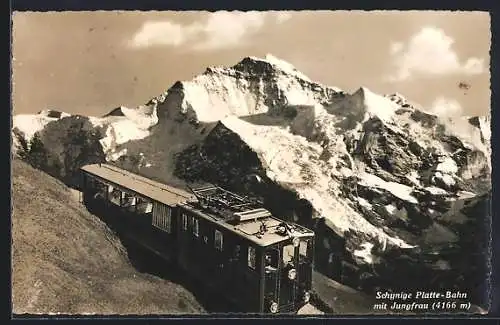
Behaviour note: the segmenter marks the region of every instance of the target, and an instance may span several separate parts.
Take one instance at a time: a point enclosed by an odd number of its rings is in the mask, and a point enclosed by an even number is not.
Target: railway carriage
[[[103,218],[112,228],[172,262],[200,281],[215,288],[222,295],[246,312],[283,313],[294,313],[309,301],[312,280],[314,232],[299,225],[281,220],[262,207],[262,203],[236,194],[216,186],[209,186],[193,189],[189,192],[160,183],[107,164],[94,164],[81,167],[81,187],[84,202],[89,210]]]

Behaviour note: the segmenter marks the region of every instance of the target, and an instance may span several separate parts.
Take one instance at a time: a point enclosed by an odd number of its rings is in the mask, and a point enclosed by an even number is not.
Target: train
[[[237,307],[238,311],[250,313],[295,313],[309,302],[312,294],[312,275],[314,263],[314,231],[296,223],[285,221],[271,214],[258,199],[237,194],[221,187],[211,184],[183,189],[158,182],[112,165],[103,163],[85,165],[80,168],[80,189],[83,202],[89,211],[101,217],[119,232],[171,262],[197,280],[210,287]]]

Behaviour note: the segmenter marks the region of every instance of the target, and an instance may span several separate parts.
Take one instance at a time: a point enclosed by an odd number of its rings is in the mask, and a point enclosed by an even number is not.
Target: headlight
[[[273,313],[277,313],[278,311],[278,304],[276,302],[272,302],[270,305],[270,312]]]
[[[290,280],[294,280],[296,277],[296,270],[292,268],[292,270],[291,268],[288,272],[288,277]]]
[[[303,299],[305,303],[308,303],[310,299],[310,294],[309,292],[305,292],[303,296]]]
[[[293,238],[292,242],[294,247],[298,247],[300,243],[300,238],[296,237],[294,238]]]

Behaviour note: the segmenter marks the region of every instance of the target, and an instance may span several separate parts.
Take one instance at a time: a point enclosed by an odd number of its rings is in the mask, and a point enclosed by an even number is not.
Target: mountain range
[[[213,183],[261,198],[267,208],[277,216],[309,226],[317,232],[315,265],[317,269],[340,282],[369,292],[380,289],[436,288],[468,290],[476,304],[485,305],[491,190],[491,121],[489,116],[462,117],[443,117],[435,115],[400,94],[376,94],[364,86],[352,93],[313,81],[289,64],[269,54],[266,58],[246,57],[232,67],[210,67],[190,81],[178,81],[167,90],[136,108],[119,107],[100,117],[73,115],[58,109],[46,109],[37,114],[13,116],[13,154],[71,186],[77,186],[77,169],[84,164],[107,161],[150,178],[181,187],[194,183]]]

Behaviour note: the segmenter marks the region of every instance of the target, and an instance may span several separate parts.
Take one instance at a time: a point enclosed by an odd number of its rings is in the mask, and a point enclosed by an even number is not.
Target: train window
[[[109,195],[108,197],[110,202],[114,204],[115,205],[120,206],[120,202],[122,193],[119,189],[112,187],[114,186],[109,186]]]
[[[122,207],[126,208],[127,210],[132,212],[135,211],[136,205],[136,198],[134,195],[127,193],[124,192],[123,195],[122,203]]]
[[[137,198],[136,209],[137,213],[142,214],[147,214],[152,212],[153,208],[153,204],[150,202],[141,198]]]
[[[171,231],[171,209],[167,206],[163,204],[157,203],[155,201],[153,212],[152,222],[153,226],[165,231],[165,232],[170,233]]]
[[[302,257],[307,257],[308,247],[308,241],[306,240],[301,240],[299,246],[299,256]]]
[[[195,218],[193,218],[193,234],[197,237],[199,237],[199,220]]]
[[[256,252],[254,247],[253,246],[249,246],[248,249],[248,265],[251,269],[255,269],[256,267]]]
[[[293,262],[294,258],[295,251],[295,247],[291,244],[283,247],[283,254],[282,256],[283,264],[286,265]]]
[[[184,231],[187,230],[188,226],[188,216],[184,213],[182,213],[182,228]]]
[[[269,273],[277,271],[279,262],[279,251],[276,249],[271,249],[265,252],[265,273]]]
[[[215,230],[215,247],[217,250],[222,251],[223,249],[223,234],[219,230]]]
[[[94,181],[94,183],[96,185],[91,188],[95,191],[94,198],[102,199],[106,199],[106,197],[108,189],[106,185],[101,183],[97,181]]]

